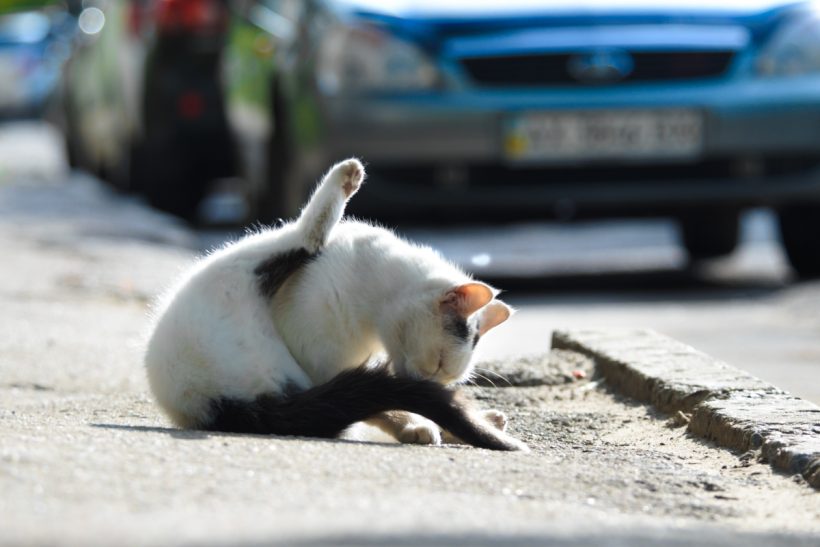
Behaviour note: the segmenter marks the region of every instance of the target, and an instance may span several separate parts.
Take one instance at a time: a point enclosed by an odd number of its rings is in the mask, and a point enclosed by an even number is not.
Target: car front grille
[[[594,83],[577,79],[572,73],[570,66],[574,54],[564,53],[462,58],[461,63],[472,80],[477,84],[494,87],[515,86],[575,86],[594,85]],[[643,51],[630,53],[634,64],[632,70],[617,82],[649,82],[676,81],[718,77],[726,72],[734,56],[735,51],[694,51],[662,52]]]

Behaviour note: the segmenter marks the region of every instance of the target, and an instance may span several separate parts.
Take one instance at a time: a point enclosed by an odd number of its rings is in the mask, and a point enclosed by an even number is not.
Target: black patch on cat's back
[[[262,294],[267,298],[272,298],[287,279],[294,273],[315,259],[319,253],[312,253],[304,248],[297,248],[273,256],[263,261],[253,270],[258,279],[259,287]]]

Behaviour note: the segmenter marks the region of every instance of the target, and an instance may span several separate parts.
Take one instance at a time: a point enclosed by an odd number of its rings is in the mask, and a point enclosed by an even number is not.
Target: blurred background
[[[515,322],[481,349],[485,358],[546,350],[552,328],[607,326],[655,328],[820,403],[820,273],[820,8],[814,3],[789,0],[660,1],[408,0],[0,0],[0,182],[5,200],[58,217],[73,203],[78,186],[99,197],[85,204],[97,214],[123,200],[146,212],[145,222],[133,235],[202,251],[242,233],[245,226],[294,216],[325,168],[353,154],[368,164],[368,184],[349,205],[353,214],[396,228],[400,233],[433,246],[466,269],[506,290],[508,299],[520,309]],[[34,199],[11,200],[17,188],[48,179]],[[163,238],[161,232],[182,230],[191,238]]]

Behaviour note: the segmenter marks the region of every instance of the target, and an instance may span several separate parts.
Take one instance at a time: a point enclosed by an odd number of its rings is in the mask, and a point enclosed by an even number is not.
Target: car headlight
[[[757,61],[757,73],[763,76],[796,76],[814,73],[820,73],[820,11],[813,10],[799,13],[774,34],[770,41],[763,48]]]
[[[318,61],[318,79],[321,89],[328,94],[371,91],[413,91],[431,89],[438,84],[438,71],[424,52],[415,44],[400,39],[370,25],[354,26],[339,26],[323,38]]]

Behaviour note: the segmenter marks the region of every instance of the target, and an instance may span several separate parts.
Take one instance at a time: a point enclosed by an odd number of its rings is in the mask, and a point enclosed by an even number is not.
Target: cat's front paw
[[[410,424],[404,427],[398,436],[398,440],[402,443],[407,444],[417,444],[440,445],[442,441],[441,438],[441,433],[438,427],[433,423],[426,424],[426,423],[419,424]]]
[[[489,422],[499,430],[503,432],[505,431],[508,423],[508,419],[506,415],[502,412],[498,410],[494,409],[490,409],[482,412],[481,414],[483,418]]]
[[[349,198],[358,191],[364,179],[365,171],[361,162],[355,158],[350,158],[335,165],[332,169],[332,174],[343,191],[345,198]]]

